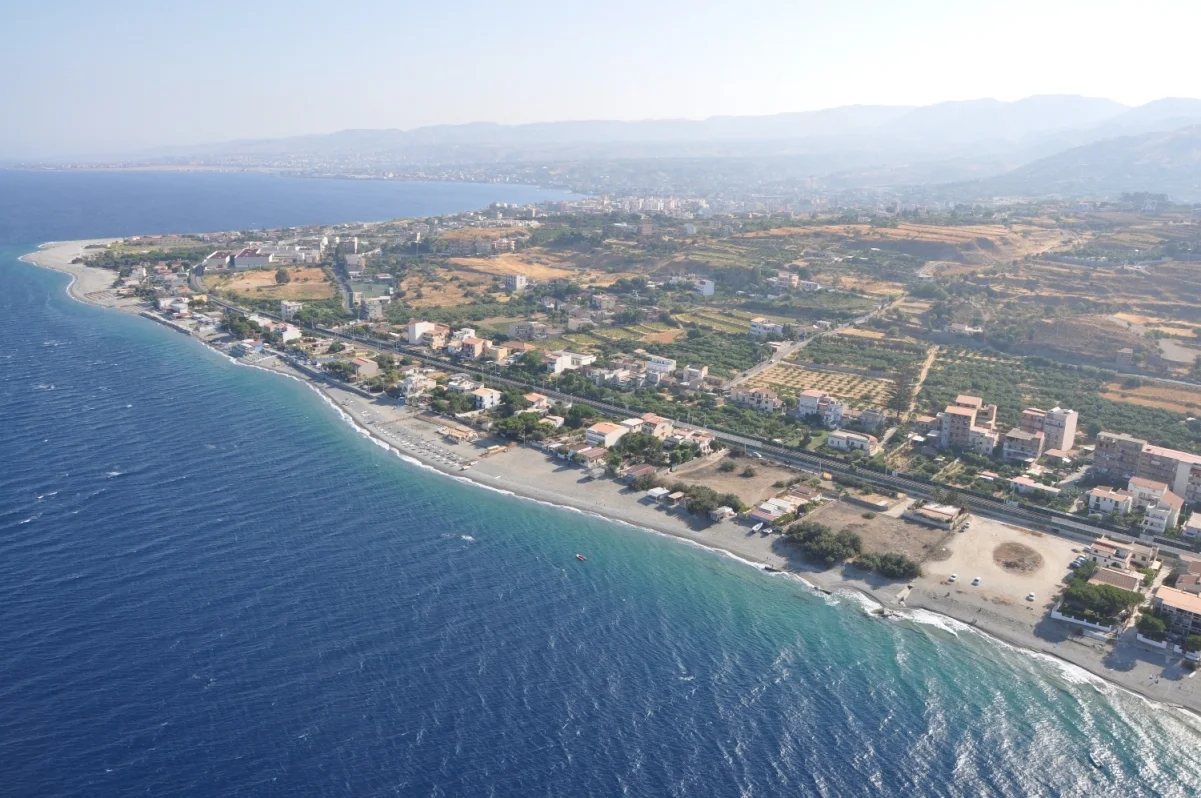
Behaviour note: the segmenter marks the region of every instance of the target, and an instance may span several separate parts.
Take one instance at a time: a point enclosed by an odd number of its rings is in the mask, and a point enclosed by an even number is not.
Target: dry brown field
[[[473,227],[466,227],[447,230],[439,233],[439,238],[449,241],[462,240],[491,240],[529,233],[528,229],[517,225],[511,227],[489,227],[485,228]]]
[[[319,267],[295,267],[287,269],[292,280],[283,286],[275,282],[276,269],[254,270],[214,278],[206,275],[206,281],[211,288],[254,299],[319,300],[333,298],[336,294],[336,289]]]
[[[1201,390],[1163,383],[1145,382],[1140,388],[1123,388],[1119,382],[1114,382],[1107,385],[1102,397],[1110,400],[1144,406],[1153,407],[1187,415],[1194,414],[1201,408]]]
[[[799,472],[779,466],[769,465],[763,461],[742,457],[731,459],[736,467],[734,471],[724,473],[719,470],[719,464],[728,458],[723,457],[710,460],[706,459],[693,461],[679,468],[673,473],[664,476],[663,480],[668,483],[676,481],[709,487],[719,493],[735,493],[749,506],[753,506],[781,493],[785,489],[773,486],[778,482],[788,482],[802,476]],[[755,477],[739,476],[748,465],[755,470]]]

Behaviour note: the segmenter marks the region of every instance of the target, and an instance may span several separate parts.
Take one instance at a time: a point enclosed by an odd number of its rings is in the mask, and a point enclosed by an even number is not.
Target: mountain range
[[[1028,194],[1104,191],[1110,186],[1164,192],[1170,184],[1201,200],[1196,126],[1201,125],[1201,99],[1166,98],[1133,108],[1108,99],[1068,95],[1039,95],[1010,103],[989,99],[947,102],[922,107],[863,105],[763,116],[717,116],[702,120],[576,121],[506,125],[491,123],[428,126],[407,130],[351,130],[279,139],[245,140],[199,147],[165,148],[141,156],[149,159],[208,158],[248,162],[293,159],[377,164],[515,164],[672,158],[792,159],[827,185],[846,189],[950,183],[952,190]]]

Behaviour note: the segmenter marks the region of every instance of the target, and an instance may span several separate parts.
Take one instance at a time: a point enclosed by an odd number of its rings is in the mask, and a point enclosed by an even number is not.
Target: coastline
[[[646,502],[609,480],[585,480],[581,470],[553,460],[531,447],[518,446],[489,458],[465,444],[446,444],[429,418],[383,397],[369,400],[355,390],[336,383],[314,379],[274,359],[249,365],[300,379],[317,391],[359,432],[411,462],[482,487],[684,540],[787,578],[797,578],[822,593],[850,591],[879,606],[871,611],[890,619],[935,625],[956,636],[967,631],[977,632],[1020,651],[1088,672],[1091,676],[1155,702],[1182,709],[1195,721],[1201,713],[1201,697],[1189,675],[1159,677],[1167,663],[1163,654],[1138,647],[1140,658],[1115,657],[1110,646],[1071,634],[1066,625],[1044,619],[1039,607],[1017,605],[986,593],[949,585],[934,567],[908,591],[904,583],[886,583],[851,569],[822,571],[805,567],[795,556],[789,556],[789,544],[779,538],[750,533],[732,522],[694,528],[687,517]],[[115,238],[45,243],[37,251],[21,256],[22,262],[71,275],[67,293],[77,301],[139,315],[145,306],[137,300],[117,298],[111,291],[113,272],[70,262],[91,245],[108,243]],[[475,461],[467,471],[460,464]],[[1008,528],[1029,536],[1029,531]]]

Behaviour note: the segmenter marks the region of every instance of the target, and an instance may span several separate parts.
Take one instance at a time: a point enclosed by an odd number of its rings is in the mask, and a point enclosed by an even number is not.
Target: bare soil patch
[[[903,554],[918,562],[924,562],[936,555],[935,559],[947,559],[949,551],[944,554],[939,551],[946,548],[944,542],[951,534],[941,530],[886,515],[878,514],[872,519],[863,518],[865,509],[843,502],[829,502],[808,515],[806,519],[824,524],[836,531],[847,530],[860,534],[864,552],[871,553],[893,552]]]
[[[1017,573],[1032,573],[1040,569],[1044,563],[1043,556],[1030,547],[1015,541],[1010,541],[997,546],[993,552],[994,563],[1007,571]]]
[[[335,297],[335,287],[330,283],[322,269],[313,267],[287,269],[290,279],[288,283],[280,285],[275,279],[277,269],[253,270],[215,279],[208,277],[214,289],[229,291],[234,294],[254,299],[270,298],[296,300],[317,300]]]
[[[673,473],[665,476],[666,480],[706,486],[720,493],[735,493],[748,505],[753,506],[782,492],[784,488],[774,486],[778,482],[787,483],[803,475],[799,471],[768,464],[755,458],[743,457],[734,458],[720,457],[720,458],[697,460],[680,467]],[[735,464],[735,470],[728,472],[719,471],[719,465],[727,460]],[[740,476],[747,467],[754,469],[755,477]]]
[[[1107,390],[1101,396],[1110,400],[1162,409],[1183,414],[1195,414],[1201,406],[1201,390],[1191,389],[1183,386],[1148,382],[1137,388],[1125,388],[1117,381],[1106,386]]]

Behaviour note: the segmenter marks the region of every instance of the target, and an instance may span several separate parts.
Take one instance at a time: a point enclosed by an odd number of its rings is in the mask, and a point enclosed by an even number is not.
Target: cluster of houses
[[[564,459],[579,463],[588,468],[595,468],[604,465],[611,449],[627,434],[638,433],[654,437],[663,442],[664,448],[673,449],[682,445],[692,445],[703,455],[711,453],[714,441],[712,433],[676,425],[670,420],[651,413],[646,413],[640,416],[627,419],[620,422],[600,421],[587,428],[582,440],[572,435],[545,440],[543,447]],[[539,406],[549,407],[545,398],[539,394],[527,394],[525,398],[536,413]],[[631,478],[641,475],[636,469],[649,469],[652,474],[658,469],[650,466],[637,466]],[[544,420],[557,420],[556,427],[562,425],[562,419],[544,416]]]
[[[1097,486],[1088,493],[1088,511],[1105,515],[1129,513],[1138,508],[1144,511],[1141,527],[1143,535],[1162,535],[1179,523],[1184,505],[1184,499],[1173,492],[1166,483],[1140,477],[1130,477],[1125,489],[1116,489],[1110,486]],[[1190,517],[1181,534],[1192,539],[1201,536],[1201,527],[1195,517]]]

